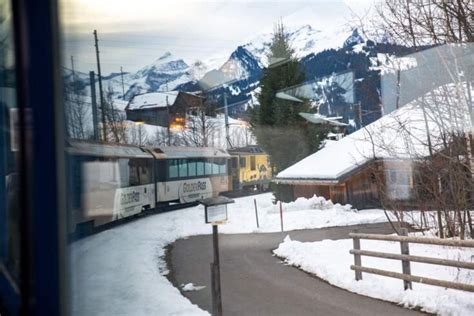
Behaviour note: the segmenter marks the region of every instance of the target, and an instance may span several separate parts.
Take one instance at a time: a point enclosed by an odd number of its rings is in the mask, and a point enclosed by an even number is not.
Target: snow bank
[[[180,294],[179,290],[172,285],[165,276],[168,272],[164,258],[166,246],[178,239],[194,235],[212,234],[212,227],[204,222],[204,207],[199,206],[177,211],[147,217],[73,243],[70,248],[71,315],[208,315]],[[371,210],[355,212],[350,210],[349,206],[332,205],[332,202],[316,197],[310,199],[299,199],[293,203],[283,203],[284,221],[285,230],[382,222],[386,220],[382,212],[378,210]],[[219,232],[226,233],[280,232],[279,206],[272,204],[272,193],[258,195],[235,199],[235,203],[228,206],[228,223],[220,226]],[[254,199],[257,200],[260,228],[256,227],[254,204]]]
[[[317,276],[334,285],[356,293],[400,304],[406,307],[421,307],[423,311],[445,315],[472,315],[474,308],[474,293],[460,291],[431,286],[417,283],[413,283],[413,290],[403,291],[403,280],[395,279],[363,273],[363,280],[355,281],[354,271],[350,270],[350,266],[353,262],[353,255],[348,254],[352,247],[352,239],[332,241],[328,240],[317,242],[306,242],[292,241],[288,235],[274,252],[278,256],[284,258],[287,263]],[[474,272],[459,269],[419,263],[411,263],[411,270],[413,275],[423,276],[451,281],[474,284]],[[447,247],[410,244],[410,254],[415,255],[466,261],[470,262],[474,260],[474,249],[459,249]],[[362,257],[362,265],[397,272],[401,272],[401,261],[367,257]],[[396,242],[390,242],[363,240],[361,244],[362,249],[385,252],[400,253],[400,245]]]

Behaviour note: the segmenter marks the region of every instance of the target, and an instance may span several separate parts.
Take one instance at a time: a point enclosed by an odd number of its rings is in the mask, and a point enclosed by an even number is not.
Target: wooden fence
[[[449,288],[467,291],[474,292],[474,285],[448,281],[412,275],[411,272],[410,262],[414,262],[438,265],[474,270],[474,262],[467,262],[443,259],[410,255],[409,248],[409,243],[413,243],[445,246],[474,248],[474,240],[448,240],[435,238],[409,237],[407,229],[403,228],[401,231],[401,236],[383,235],[378,234],[350,233],[349,235],[353,240],[353,249],[349,252],[354,255],[354,265],[351,265],[351,269],[355,271],[355,280],[362,280],[362,272],[369,273],[403,280],[405,289],[412,289],[412,282],[420,283]],[[361,261],[362,256],[376,257],[386,259],[401,260],[402,266],[402,273],[400,273],[373,268],[363,267]],[[400,242],[401,254],[390,253],[370,251],[361,249],[360,244],[360,239],[390,241],[396,241]]]

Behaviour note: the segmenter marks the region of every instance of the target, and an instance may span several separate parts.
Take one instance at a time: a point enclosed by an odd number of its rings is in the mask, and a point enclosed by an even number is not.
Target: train
[[[69,171],[71,175],[68,185],[70,199],[68,207],[68,229],[70,233],[87,232],[99,226],[142,213],[148,210],[163,210],[170,204],[183,204],[194,203],[202,199],[218,196],[223,193],[253,190],[267,190],[271,179],[271,171],[270,160],[265,152],[257,146],[250,146],[228,150],[208,147],[149,147],[82,140],[69,140],[66,147]]]
[[[269,189],[272,176],[273,173],[269,156],[265,153],[261,147],[254,145],[250,145],[250,146],[228,149],[228,152],[231,156],[231,173],[232,189],[234,192],[239,191],[248,191],[252,190],[265,191]]]

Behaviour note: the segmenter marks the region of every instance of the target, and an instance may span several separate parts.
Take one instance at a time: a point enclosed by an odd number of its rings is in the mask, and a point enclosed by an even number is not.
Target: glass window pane
[[[210,159],[206,159],[205,162],[205,174],[207,175],[211,175],[213,171],[213,167],[212,160]]]
[[[174,159],[170,160],[169,161],[169,178],[177,178],[178,176],[178,161]]]
[[[205,168],[204,169],[205,164],[203,160],[201,159],[200,158],[197,162],[197,175],[200,176],[205,174],[204,170]]]
[[[197,165],[197,164],[196,160],[189,160],[188,165],[188,174],[190,177],[195,176],[196,176],[197,170],[196,171]]]
[[[135,186],[140,185],[140,171],[139,173],[140,164],[139,159],[130,159],[128,168],[123,168],[123,172],[128,172],[129,174],[129,185],[131,186]]]
[[[227,172],[227,165],[224,161],[223,163],[219,164],[219,173],[222,174],[226,174]]]
[[[218,163],[216,159],[213,159],[212,164],[212,174],[219,174],[219,167]]]
[[[370,223],[389,218],[423,222],[419,230],[435,238],[472,239],[474,144],[471,136],[474,108],[473,1],[379,1],[367,9],[364,1],[258,1],[258,5],[246,5],[244,1],[168,1],[145,2],[60,0],[63,21],[61,73],[64,89],[63,104],[66,111],[67,141],[78,138],[94,146],[97,157],[83,157],[82,165],[71,169],[69,177],[85,178],[74,181],[72,205],[100,224],[156,207],[160,210],[212,197],[234,196],[236,204],[228,206],[229,220],[222,227],[224,231],[251,234],[257,242],[259,232],[278,231],[279,206],[292,220],[284,229],[319,229],[329,225],[363,224],[370,231]],[[199,240],[188,236],[211,231],[197,227],[193,221],[202,218],[202,206],[155,215],[92,237],[84,243],[71,244],[77,279],[73,279],[72,314],[197,314],[210,304],[201,304],[209,292],[209,262],[206,251],[199,251],[196,258],[182,248],[190,245],[199,250]],[[272,314],[262,309],[274,291],[260,292],[254,304],[226,301],[224,309],[239,310],[241,315]],[[4,168],[5,191],[10,193],[17,171],[11,157],[18,153],[8,151],[0,168]],[[142,294],[157,297],[169,290],[185,295],[188,300],[143,304]],[[0,117],[5,147],[9,147],[8,120],[16,114],[8,109]],[[227,291],[252,295],[244,281],[221,285]],[[227,254],[245,252],[246,242],[224,243],[220,245]],[[181,286],[193,281],[207,289],[186,295]],[[254,221],[231,220],[237,218],[255,218],[255,211],[262,209],[265,216],[257,229]],[[153,150],[155,172],[150,172],[141,159]],[[342,216],[333,216],[339,223],[313,215],[326,209]],[[105,144],[111,144],[128,159],[112,158]],[[292,304],[284,305],[287,315],[306,314]],[[383,235],[394,233],[389,222],[377,225]],[[154,182],[153,190],[123,187]],[[8,194],[0,190],[0,202],[9,203]],[[329,247],[342,253],[341,258],[350,252],[342,247]],[[167,281],[161,272],[168,270],[176,272]],[[203,270],[207,279],[192,279]],[[376,18],[377,10],[391,19]],[[298,200],[302,207],[284,205]],[[0,60],[6,56],[0,41]],[[242,281],[252,277],[242,270]],[[347,238],[347,230],[341,229],[341,238]],[[338,270],[327,275],[344,276]],[[360,9],[365,18],[354,17]],[[413,30],[403,25],[413,21]],[[353,274],[344,284],[352,284]],[[455,20],[466,11],[465,19]],[[461,281],[461,273],[452,277]],[[83,277],[101,275],[100,279]],[[164,253],[169,257],[155,259]],[[425,213],[410,213],[416,209]],[[374,314],[371,310],[359,314]]]
[[[187,160],[185,159],[179,161],[179,177],[187,177],[188,175],[188,169]]]

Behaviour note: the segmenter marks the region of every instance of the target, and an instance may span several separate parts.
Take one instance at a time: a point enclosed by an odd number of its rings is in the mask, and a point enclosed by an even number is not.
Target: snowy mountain
[[[213,89],[211,93],[219,104],[223,103],[222,94],[227,93],[230,114],[238,116],[248,108],[256,104],[258,84],[263,70],[267,65],[273,33],[270,29],[255,36],[236,48],[226,59],[220,58],[219,52],[207,60],[197,60],[189,64],[169,51],[150,64],[135,72],[123,74],[123,87],[121,74],[115,73],[103,77],[103,85],[108,97],[112,97],[119,108],[124,108],[129,99],[140,93],[171,90],[194,91],[213,88],[213,84],[204,87],[201,82],[221,82],[214,77],[227,77],[232,82],[228,87]],[[333,28],[323,25],[316,27],[306,23],[298,25],[294,23],[287,28],[291,45],[308,80],[330,76],[349,71],[354,72],[356,83],[360,89],[368,89],[374,93],[356,95],[357,101],[361,103],[363,110],[374,111],[379,105],[376,90],[378,88],[377,77],[385,63],[383,58],[406,53],[403,48],[398,52],[388,43],[378,43],[370,40],[356,28],[349,29]],[[82,87],[87,91],[89,83],[88,75],[75,77],[80,79]],[[377,117],[365,116],[369,122]]]
[[[227,75],[227,76],[237,80],[253,78],[254,77],[259,77],[262,69],[261,65],[261,61],[259,60],[243,46],[239,46],[231,55],[227,61],[220,67],[220,70]]]
[[[150,92],[172,90],[178,85],[192,80],[192,76],[189,72],[190,68],[183,60],[175,57],[169,52],[167,52],[156,60],[156,61],[142,68],[135,73],[131,73],[124,77],[124,81],[128,82],[129,88],[125,94],[125,99],[128,100],[136,94],[147,92]]]
[[[291,46],[295,51],[296,57],[301,58],[311,53],[316,53],[331,48],[337,48],[343,45],[344,41],[338,42],[333,39],[350,36],[350,33],[336,35],[331,32],[326,32],[313,28],[311,25],[307,24],[302,26],[290,28],[289,30],[289,39]],[[269,53],[269,49],[272,39],[272,32],[267,33],[263,33],[257,36],[243,46],[247,50],[258,60],[261,67],[267,66],[268,62],[267,57]]]

